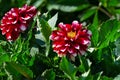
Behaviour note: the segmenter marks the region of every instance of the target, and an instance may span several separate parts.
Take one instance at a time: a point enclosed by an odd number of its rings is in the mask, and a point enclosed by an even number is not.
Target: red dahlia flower
[[[29,20],[33,18],[33,17],[36,13],[37,12],[35,7],[31,6],[28,6],[26,5],[21,8],[13,8],[8,12],[7,12],[3,18],[2,17],[0,28],[2,30],[2,34],[5,35],[6,35],[6,39],[9,40],[16,40],[18,37],[20,33],[21,32],[25,31],[27,29],[29,22]]]
[[[79,54],[83,55],[84,53],[87,49],[91,42],[90,43],[91,32],[89,30],[85,29],[82,28],[82,24],[81,24],[77,21],[73,21],[72,24],[67,24],[59,23],[59,25],[58,25],[60,29],[58,30],[53,31],[50,37],[50,38],[53,42],[53,49],[57,54],[58,52],[58,56],[61,57],[67,55],[72,57],[73,56],[77,56],[75,55]]]

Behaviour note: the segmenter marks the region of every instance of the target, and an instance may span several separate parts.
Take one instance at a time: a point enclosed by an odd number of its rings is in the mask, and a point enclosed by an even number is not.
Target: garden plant
[[[120,80],[120,0],[0,0],[0,80]]]

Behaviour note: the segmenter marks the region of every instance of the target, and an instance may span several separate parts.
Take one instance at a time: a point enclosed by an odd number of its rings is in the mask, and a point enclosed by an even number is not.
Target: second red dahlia
[[[91,42],[90,40],[91,34],[91,32],[89,30],[85,29],[82,28],[82,24],[81,24],[77,21],[73,21],[72,24],[67,24],[59,23],[59,30],[57,30],[53,31],[50,37],[50,38],[53,42],[53,49],[57,54],[58,52],[58,56],[61,57],[66,55],[71,56],[77,56],[75,55],[79,54],[83,55],[84,53],[87,49]]]

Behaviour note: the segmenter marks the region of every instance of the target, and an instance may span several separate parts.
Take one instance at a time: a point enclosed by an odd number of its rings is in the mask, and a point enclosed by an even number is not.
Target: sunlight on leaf
[[[53,17],[48,20],[48,23],[52,29],[53,31],[56,24],[58,17],[58,13],[56,13]]]

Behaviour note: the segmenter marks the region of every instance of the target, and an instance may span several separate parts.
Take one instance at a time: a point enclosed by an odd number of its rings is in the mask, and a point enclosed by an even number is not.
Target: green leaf
[[[107,7],[107,1],[109,0],[100,0],[100,1],[104,7]]]
[[[38,25],[40,27],[40,30],[42,32],[42,34],[44,37],[45,38],[45,43],[46,43],[46,51],[45,53],[47,57],[49,53],[49,50],[50,50],[50,39],[49,39],[49,36],[51,35],[52,30],[51,30],[51,27],[49,25],[46,20],[44,20],[43,18],[42,19],[40,19],[40,24],[39,24],[39,21],[38,21]],[[41,25],[40,25],[41,24]]]
[[[93,33],[92,36],[92,41],[94,46],[97,46],[98,42],[99,33],[98,30],[98,25],[99,27],[98,22],[98,12],[96,10],[96,13],[94,17],[92,25],[89,26],[89,28],[92,32]]]
[[[40,33],[40,28],[36,33],[35,35],[36,43],[40,46],[44,47],[45,45],[45,39],[41,32]]]
[[[41,27],[40,25],[41,31],[42,33],[45,38],[46,42],[49,42],[49,37],[52,31],[51,32],[51,28],[47,22],[48,21],[43,20],[45,19],[40,19],[40,21]]]
[[[106,76],[102,76],[100,80],[114,80],[111,78]]]
[[[39,53],[38,45],[37,47],[36,45],[32,47],[30,51],[30,54],[32,57]]]
[[[91,75],[90,72],[90,68],[89,70],[81,75],[78,80],[100,80],[100,79],[102,72],[96,73],[98,74]]]
[[[101,25],[100,29],[100,33],[99,34],[103,35],[99,37],[99,40],[101,43],[99,47],[99,49],[101,49],[107,47],[109,44],[109,42],[113,42],[114,41],[119,37],[120,37],[120,35],[118,35],[120,27],[120,22],[116,20],[109,20],[107,21]]]
[[[33,5],[37,8],[42,5],[45,0],[37,0]]]
[[[120,9],[116,9],[114,10],[115,12],[116,13],[120,14]]]
[[[2,54],[1,56],[0,54],[0,65],[4,62],[9,62],[10,61],[10,57],[6,54]]]
[[[116,48],[115,49],[115,54],[118,58],[120,55],[120,39],[119,39],[115,41]]]
[[[56,13],[52,18],[48,20],[48,23],[52,29],[53,31],[56,24],[58,17],[58,13]]]
[[[100,73],[95,74],[93,80],[100,80],[101,76],[103,72],[98,72]]]
[[[93,80],[93,76],[91,75],[90,74],[90,68],[88,71],[83,73],[78,79],[79,80]]]
[[[87,4],[83,4],[79,6],[71,6],[63,5],[53,4],[49,4],[47,8],[48,8],[48,10],[56,9],[59,10],[66,12],[71,12],[80,11],[89,7],[91,5]]]
[[[109,0],[108,2],[107,0],[108,6],[111,6],[116,7],[114,6],[119,7],[120,7],[120,1],[118,0]]]
[[[51,69],[47,70],[45,70],[42,74],[43,77],[47,80],[55,80],[55,72]]]
[[[96,12],[97,8],[98,7],[93,7],[88,10],[81,16],[80,21],[84,21],[85,20],[91,16]]]
[[[80,63],[81,63],[78,69],[79,69],[79,71],[83,73],[83,72],[87,72],[89,70],[91,63],[88,59],[84,59],[86,58],[79,55]]]
[[[113,79],[116,80],[120,80],[120,74],[118,75]]]
[[[0,40],[0,45],[4,46],[8,43],[6,41]],[[1,37],[0,36],[0,38],[1,38]]]
[[[6,64],[8,65],[6,66],[11,67],[8,69],[12,69],[18,72],[28,79],[31,80],[32,80],[33,76],[33,75],[32,71],[25,66],[12,62],[10,62]]]
[[[63,71],[67,77],[71,80],[76,80],[76,77],[75,77],[77,70],[74,65],[69,62],[68,61],[65,57],[63,57],[61,62],[60,65],[61,70],[63,70]]]

